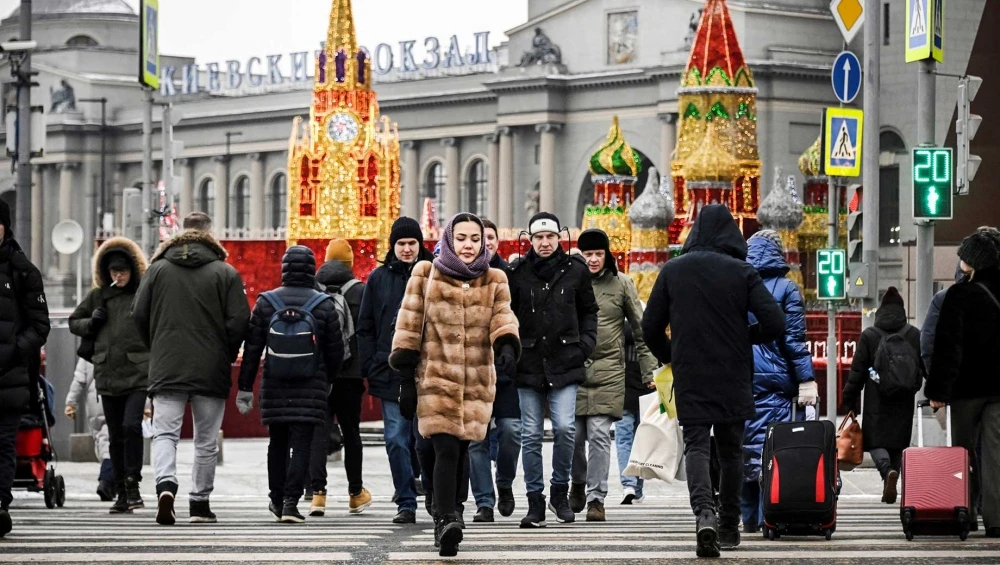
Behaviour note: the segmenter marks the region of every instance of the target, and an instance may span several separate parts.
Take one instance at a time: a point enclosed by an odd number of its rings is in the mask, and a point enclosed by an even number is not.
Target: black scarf
[[[565,256],[565,253],[560,246],[549,257],[545,258],[540,257],[533,249],[529,254],[530,265],[535,275],[541,280],[545,282],[549,282],[553,279],[558,268]]]

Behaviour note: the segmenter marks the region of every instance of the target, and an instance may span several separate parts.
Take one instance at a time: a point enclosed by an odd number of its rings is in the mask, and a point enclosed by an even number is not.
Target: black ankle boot
[[[130,513],[131,511],[128,502],[127,494],[124,486],[120,486],[117,490],[117,497],[109,512],[111,514],[115,514]]]
[[[139,481],[134,477],[127,477],[125,483],[127,503],[130,510],[144,508],[144,503],[139,490]]]
[[[458,555],[458,547],[463,538],[463,534],[461,526],[457,521],[457,517],[453,514],[449,514],[438,518],[441,524],[439,540],[440,544],[439,552],[439,556],[446,557],[452,557]]]

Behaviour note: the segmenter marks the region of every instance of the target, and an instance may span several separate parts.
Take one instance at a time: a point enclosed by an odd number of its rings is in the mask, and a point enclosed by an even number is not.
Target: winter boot
[[[286,497],[283,501],[283,505],[281,515],[281,522],[286,523],[301,523],[305,522],[305,519],[297,509],[298,498]],[[316,493],[314,493],[314,501],[315,499]]]
[[[697,544],[696,553],[698,557],[703,557],[716,558],[720,556],[720,548],[717,519],[715,512],[711,509],[703,509],[698,513],[696,521],[696,534]]]
[[[161,525],[173,525],[176,519],[174,507],[175,495],[173,491],[165,488],[161,490],[160,485],[158,485],[158,492],[156,522]],[[173,485],[175,489],[177,485]]]
[[[596,500],[592,500],[587,505],[586,522],[602,522],[606,521],[605,510],[603,502]]]
[[[882,501],[887,504],[895,504],[898,494],[897,490],[899,475],[898,471],[890,470],[887,474],[887,476],[884,482]]]
[[[309,515],[315,517],[320,517],[325,515],[326,499],[327,498],[325,490],[314,491]]]
[[[8,533],[12,530],[12,522],[10,514],[6,508],[2,508],[0,511],[0,538],[2,538]]]
[[[557,521],[561,523],[571,523],[575,522],[575,514],[570,507],[568,499],[568,493],[569,487],[566,485],[550,485],[550,491],[549,510],[556,514]]]
[[[372,504],[372,498],[370,492],[363,487],[360,492],[356,494],[350,494],[349,503],[349,513],[354,514],[359,514],[361,513]]]
[[[434,547],[439,549],[440,545],[440,538],[442,527],[443,526],[442,521],[439,517],[435,516],[433,519],[434,523]]]
[[[134,477],[127,477],[125,481],[125,485],[128,508],[131,510],[144,508],[144,504],[140,492],[138,479]]]
[[[502,488],[498,487],[498,500],[497,509],[502,516],[507,517],[511,516],[515,508],[515,499],[511,488]]]
[[[586,483],[574,483],[572,484],[569,496],[569,505],[574,514],[582,512],[587,507],[586,492]]]
[[[117,491],[117,498],[109,511],[110,514],[119,514],[131,512],[128,502],[127,492],[125,486],[120,486]]]
[[[540,528],[546,526],[545,519],[545,506],[546,502],[544,494],[540,492],[536,492],[527,494],[529,508],[526,516],[520,521],[520,528]]]
[[[190,500],[189,505],[190,523],[217,523],[217,518],[210,508],[210,504],[208,500],[200,501]]]
[[[99,480],[98,486],[96,491],[101,501],[105,502],[115,500],[115,490],[112,481],[103,480]]]
[[[494,513],[493,509],[487,506],[482,507],[478,508],[473,520],[474,523],[490,523],[494,522]]]
[[[456,515],[452,514],[447,514],[440,517],[441,526],[439,539],[440,545],[439,552],[439,556],[446,557],[455,557],[458,553],[458,547],[463,538],[462,526],[458,523]]]

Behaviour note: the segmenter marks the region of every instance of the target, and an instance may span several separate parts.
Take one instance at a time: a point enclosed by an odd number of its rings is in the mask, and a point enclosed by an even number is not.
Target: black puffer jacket
[[[361,379],[361,374],[357,338],[357,329],[365,285],[359,281],[351,286],[344,294],[356,333],[349,339],[350,357],[343,365],[340,374],[341,378]],[[338,260],[331,260],[324,263],[316,273],[316,280],[329,295],[340,293],[342,287],[352,280],[356,280],[353,272],[349,266]]]
[[[400,374],[389,366],[388,359],[391,350],[396,318],[413,266],[420,261],[433,261],[433,255],[421,246],[417,259],[411,265],[397,259],[392,250],[387,254],[384,264],[373,271],[367,281],[356,331],[361,373],[368,381],[368,393],[380,399],[397,402],[400,394]]]
[[[264,425],[295,423],[324,425],[327,417],[327,386],[337,377],[344,355],[340,323],[332,300],[327,299],[311,310],[317,325],[316,336],[321,354],[317,371],[313,377],[292,381],[269,376],[266,363],[260,391],[260,408]],[[286,251],[282,263],[282,286],[273,291],[287,307],[301,307],[319,292],[315,288],[315,259],[312,251],[303,246],[293,246]],[[276,310],[266,298],[259,296],[251,317],[249,334],[245,343],[238,388],[242,391],[252,391],[262,354],[266,348],[270,322]]]
[[[720,205],[708,205],[701,210],[684,245],[682,257],[669,260],[658,275],[643,317],[642,330],[647,345],[661,363],[672,363],[678,418],[681,425],[701,425],[740,422],[752,419],[756,415],[752,387],[754,372],[752,344],[770,342],[782,336],[785,328],[785,314],[764,284],[756,269],[746,261],[748,247],[727,207]],[[748,313],[755,317],[757,323],[748,327]],[[667,339],[665,331],[670,326],[672,342]]]
[[[38,374],[40,363],[40,350],[45,343],[50,330],[50,323],[41,275],[39,271],[24,254],[15,240],[7,236],[0,244],[0,410],[12,410],[23,411],[27,406],[31,397],[30,385]]]
[[[585,263],[580,257],[568,255],[561,248],[556,251],[554,274],[549,282],[537,276],[534,263],[541,260],[532,249],[523,260],[516,261],[507,269],[512,299],[511,307],[519,321],[522,352],[517,368],[516,386],[544,391],[586,381],[585,363],[595,349],[598,325],[598,306],[592,285],[590,273]]]
[[[945,402],[955,399],[964,399],[1000,396],[1000,365],[997,361],[997,354],[1000,349],[1000,309],[987,292],[986,288],[1000,301],[1000,269],[976,270],[971,281],[962,282],[953,286],[947,291],[937,324],[930,376],[925,387],[925,394],[928,399]]]
[[[887,397],[881,394],[878,387],[870,379],[868,370],[874,366],[876,351],[885,335],[900,332],[905,341],[911,346],[922,370],[920,358],[920,331],[908,324],[904,307],[899,304],[884,304],[876,312],[874,327],[864,331],[860,337],[842,397],[844,408],[854,410],[863,390],[864,400],[862,425],[864,449],[869,450],[876,448],[893,449],[904,449],[910,446],[911,434],[914,411],[914,394],[895,397]]]

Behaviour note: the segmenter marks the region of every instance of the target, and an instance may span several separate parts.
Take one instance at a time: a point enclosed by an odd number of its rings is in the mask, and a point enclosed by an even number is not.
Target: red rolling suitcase
[[[970,530],[970,464],[967,449],[960,447],[923,447],[923,419],[919,409],[930,405],[928,401],[923,400],[918,403],[918,447],[904,449],[902,461],[902,491],[900,513],[903,530],[908,541],[916,535],[958,535],[964,542]],[[951,444],[951,417],[950,405],[947,409],[947,443]]]

